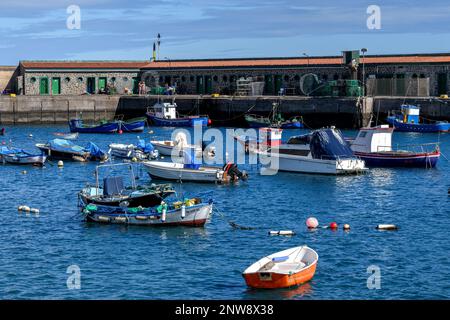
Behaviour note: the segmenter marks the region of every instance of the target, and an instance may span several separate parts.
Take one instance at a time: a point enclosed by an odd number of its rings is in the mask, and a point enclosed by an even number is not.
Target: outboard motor
[[[229,176],[232,181],[235,181],[239,179],[246,180],[248,179],[248,176],[247,172],[243,170],[242,172],[238,169],[237,165],[233,163],[227,163],[223,168],[224,172]]]

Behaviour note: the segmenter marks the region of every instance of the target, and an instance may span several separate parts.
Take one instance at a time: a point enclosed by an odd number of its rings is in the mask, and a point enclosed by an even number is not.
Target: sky
[[[160,60],[267,57],[282,57],[340,55],[341,51],[368,48],[367,54],[386,54],[450,52],[450,2],[446,0],[410,0],[406,1],[366,0],[281,0],[277,1],[259,0],[184,0],[132,0],[0,0],[0,65],[17,65],[20,60],[149,60],[157,33],[161,34]],[[74,5],[80,9],[79,19],[74,19],[68,8]],[[374,10],[368,10],[372,4],[379,8],[379,15],[374,16]],[[74,24],[66,23],[80,21],[79,28],[73,28]]]

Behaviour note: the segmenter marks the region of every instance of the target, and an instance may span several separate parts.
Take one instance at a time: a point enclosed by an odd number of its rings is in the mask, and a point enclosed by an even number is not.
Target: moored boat
[[[400,113],[395,113],[387,117],[386,121],[393,126],[396,131],[411,132],[431,133],[436,132],[450,132],[450,124],[446,121],[436,121],[430,120],[426,123],[422,120],[426,120],[420,116],[420,109],[418,106],[410,105],[402,105],[401,108]]]
[[[119,130],[120,130],[125,133],[142,132],[143,132],[145,128],[146,118],[132,118],[134,119],[124,120],[118,120],[119,124]]]
[[[37,154],[38,153],[32,153],[22,149],[10,147],[2,146],[0,148],[0,160],[4,163],[24,165],[34,165],[43,166],[47,158],[45,154],[41,153]]]
[[[134,158],[138,160],[155,159],[159,156],[159,151],[155,149],[151,143],[145,143],[144,139],[139,139],[137,145],[132,144],[128,144],[112,143],[109,145],[109,149],[108,153],[113,156],[128,159],[132,159]]]
[[[86,124],[80,119],[71,119],[69,122],[70,131],[73,133],[115,133],[120,129],[120,123],[116,121],[109,122],[105,121],[95,124],[89,124],[91,125]]]
[[[199,115],[197,116],[179,116],[177,109],[177,104],[174,102],[171,103],[167,102],[158,102],[152,107],[148,108],[146,115],[149,123],[155,126],[182,127],[193,127],[197,125],[203,126],[205,127],[212,123],[211,122],[208,116],[204,115],[204,116]]]
[[[79,134],[78,132],[72,133],[55,132],[54,135],[57,136],[62,139],[69,140],[76,140],[78,138]]]
[[[253,114],[246,114],[244,117],[247,123],[250,128],[261,128],[268,127],[286,129],[298,129],[303,128],[303,122],[302,117],[294,117],[288,120],[285,120],[281,118],[277,121],[273,120],[268,117],[265,117]]]
[[[92,142],[89,142],[86,147],[83,147],[76,145],[71,141],[63,139],[53,139],[44,144],[40,143],[36,144],[36,147],[42,151],[50,158],[60,160],[64,160],[87,161],[105,161],[108,159],[108,155]]]
[[[248,286],[253,288],[264,289],[269,289],[286,288],[302,284],[311,280],[315,273],[318,261],[318,254],[312,249],[306,246],[300,246],[281,251],[270,255],[259,260],[246,269],[242,274]]]
[[[369,128],[362,128],[359,132],[355,140],[350,141],[351,148],[357,156],[364,160],[367,166],[372,167],[414,167],[431,168],[435,167],[441,154],[438,143],[404,146],[401,149],[393,150],[392,145],[392,136],[394,129],[385,124],[380,126]],[[413,149],[415,150],[406,150],[406,148]]]

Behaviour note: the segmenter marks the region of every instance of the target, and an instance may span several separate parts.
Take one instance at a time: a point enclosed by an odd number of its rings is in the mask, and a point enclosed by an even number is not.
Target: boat
[[[86,147],[83,147],[76,145],[71,141],[57,138],[49,141],[44,144],[40,143],[36,144],[36,147],[43,151],[46,155],[52,159],[63,160],[88,161],[106,161],[108,157],[107,153],[103,152],[98,146],[91,142],[88,143]]]
[[[71,119],[69,122],[70,131],[73,133],[115,133],[119,131],[121,124],[117,121],[108,122],[106,121],[101,121],[100,123],[94,124],[89,125],[84,123],[82,119]]]
[[[367,166],[372,167],[414,167],[431,168],[435,167],[439,159],[440,153],[439,143],[403,146],[399,149],[394,150],[392,147],[392,137],[394,129],[385,124],[377,127],[361,128],[355,140],[349,140],[351,148],[354,152],[354,154],[364,160]]]
[[[116,117],[118,119],[116,120],[119,124],[119,130],[120,130],[125,133],[142,132],[144,131],[145,127],[146,119],[145,117],[135,118],[127,120],[123,120],[123,115]]]
[[[259,260],[247,268],[242,274],[248,287],[260,289],[269,289],[286,288],[300,285],[309,281],[314,277],[318,261],[318,254],[312,249],[307,246],[299,246],[274,253]]]
[[[110,143],[109,148],[108,154],[116,157],[128,159],[146,160],[147,159],[156,159],[159,155],[159,151],[155,149],[151,143],[145,143],[144,139],[139,139],[137,145],[131,144]]]
[[[412,105],[402,105],[399,113],[394,112],[393,115],[389,115],[386,120],[388,124],[392,125],[396,131],[411,132],[431,133],[436,132],[450,132],[450,124],[446,121],[438,121],[428,120],[428,124],[424,122],[424,118],[420,117],[420,107]]]
[[[267,130],[261,130],[263,143],[253,147],[250,144],[250,152],[254,152],[266,158],[264,162],[269,163],[265,168],[271,170],[304,173],[338,175],[363,173],[368,170],[364,161],[355,156],[340,132],[340,131],[333,127],[331,128],[316,130],[307,136],[299,136],[292,138],[285,144],[281,144],[281,129],[264,128]]]
[[[79,199],[85,204],[91,204],[109,206],[120,206],[121,203],[126,202],[128,207],[151,207],[159,205],[163,199],[176,193],[171,184],[161,184],[159,185],[153,184],[149,186],[137,186],[132,164],[128,163],[118,163],[120,164],[97,165],[95,173],[96,185],[83,188],[79,193]],[[131,186],[124,187],[124,176],[108,176],[103,179],[103,188],[99,184],[99,174],[101,169],[109,170],[122,167],[127,169],[130,175]]]
[[[149,107],[146,114],[149,124],[156,126],[181,127],[193,127],[199,125],[205,127],[211,124],[211,121],[208,116],[204,115],[190,116],[179,116],[177,109],[177,104],[174,102],[168,103],[170,102],[157,102],[153,107]]]
[[[4,163],[14,164],[27,165],[34,165],[43,166],[47,158],[43,153],[32,153],[22,149],[12,147],[2,146],[0,148],[0,161]]]
[[[150,142],[158,151],[160,155],[168,156],[183,157],[183,151],[189,151],[187,152],[195,151],[195,156],[201,158],[203,153],[202,147],[197,145],[187,144],[187,136],[183,132],[179,132],[175,137],[174,141],[170,140],[151,140]]]
[[[78,132],[74,133],[69,133],[55,132],[54,135],[57,136],[62,139],[69,140],[75,140],[79,137],[79,133]]]
[[[244,115],[245,120],[250,128],[261,128],[268,127],[286,129],[298,129],[303,127],[303,119],[301,116],[297,116],[293,117],[288,120],[284,120],[280,112],[279,111],[280,103],[274,102],[272,105],[272,110],[267,118],[266,117],[254,114],[248,114]]]
[[[104,206],[92,204],[81,205],[81,211],[85,216],[86,221],[107,224],[117,224],[147,226],[180,226],[203,227],[212,216],[213,204],[212,199],[205,203],[199,198],[192,199],[186,199],[184,202],[178,201],[166,204],[164,200],[158,207],[152,207],[148,208],[142,207],[127,207],[124,202],[121,207]]]

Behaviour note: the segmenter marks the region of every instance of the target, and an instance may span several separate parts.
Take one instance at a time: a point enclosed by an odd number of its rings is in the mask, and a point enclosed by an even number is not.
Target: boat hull
[[[124,213],[123,208],[111,207],[107,207],[99,206],[97,210],[86,214],[86,220],[90,222],[94,222],[106,224],[120,224],[146,226],[180,226],[203,227],[211,217],[213,205],[212,203],[208,204],[202,204],[189,207],[186,207],[185,216],[182,217],[182,209],[168,210],[164,221],[163,222],[161,214],[157,214],[147,209],[145,209],[141,212],[131,214],[129,213]],[[85,207],[81,210],[84,211]]]
[[[180,151],[177,152],[179,157],[183,157],[183,150],[189,151],[191,150],[195,150],[195,153],[196,157],[201,157],[202,153],[202,149],[200,147],[190,146],[180,147],[182,148],[173,145],[169,145],[155,141],[151,141],[152,144],[159,153],[161,155],[168,156],[172,156],[172,151],[173,153],[174,148]]]
[[[113,199],[109,200],[103,200],[93,197],[88,196],[82,192],[80,194],[81,199],[84,204],[93,204],[105,206],[119,207],[120,203],[125,202],[125,201],[129,203],[129,207],[140,207],[138,206],[147,207],[152,207],[156,206],[160,204],[162,199],[164,199],[171,195],[172,195],[176,192],[172,191],[170,192],[163,192],[138,196],[128,197],[124,197],[120,199],[114,200]]]
[[[143,132],[145,128],[145,119],[141,119],[143,120],[129,121],[130,122],[124,121],[120,122],[120,130],[122,130],[122,132],[128,133],[139,132]]]
[[[45,155],[37,155],[23,156],[19,156],[12,154],[14,155],[0,155],[0,160],[6,163],[20,165],[38,165],[43,166],[47,158]]]
[[[119,122],[114,122],[102,124],[91,126],[83,126],[81,121],[76,119],[74,119],[69,121],[69,125],[71,133],[115,133],[120,129],[120,125]]]
[[[388,117],[386,121],[394,127],[396,131],[407,132],[419,132],[423,133],[444,132],[450,132],[450,123],[444,123],[426,124],[406,123],[400,122],[396,117],[392,116]]]
[[[435,167],[438,161],[440,156],[440,152],[426,153],[409,153],[401,156],[387,153],[367,153],[355,152],[355,154],[365,161],[366,165],[370,167],[412,167],[427,168],[431,168]]]
[[[144,162],[144,165],[147,171],[151,178],[174,181],[206,182],[210,183],[221,182],[223,175],[223,171],[219,168],[200,167],[200,169],[198,170],[179,168],[172,168],[162,165],[158,162],[153,162]]]
[[[52,159],[57,160],[73,160],[75,156],[76,157],[82,158],[86,160],[88,159],[89,155],[88,153],[66,152],[53,150],[46,146],[36,145],[46,156]]]
[[[147,114],[148,122],[155,126],[179,127],[193,127],[196,125],[200,125],[204,127],[208,126],[209,118],[207,117],[186,117],[175,119],[166,119],[157,117],[151,114]]]

